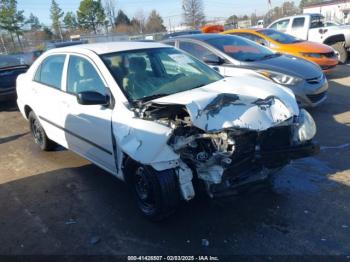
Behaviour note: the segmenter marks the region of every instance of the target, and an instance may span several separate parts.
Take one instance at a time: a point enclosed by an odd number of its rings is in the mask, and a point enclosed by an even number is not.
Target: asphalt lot
[[[310,110],[318,125],[317,139],[321,146],[321,152],[318,156],[293,162],[282,170],[272,189],[267,188],[246,193],[242,195],[224,199],[207,201],[200,199],[187,204],[168,220],[158,224],[151,223],[140,216],[131,196],[124,184],[92,164],[69,151],[62,149],[52,152],[41,152],[32,140],[27,124],[13,104],[1,104],[0,112],[0,254],[106,254],[111,255],[126,254],[139,255],[171,254],[175,255],[188,254],[210,254],[215,255],[234,254],[239,255],[250,254],[285,255],[313,254],[350,255],[350,65],[339,66],[330,77],[330,92],[328,101],[318,108]],[[203,239],[209,240],[208,246],[202,245]]]

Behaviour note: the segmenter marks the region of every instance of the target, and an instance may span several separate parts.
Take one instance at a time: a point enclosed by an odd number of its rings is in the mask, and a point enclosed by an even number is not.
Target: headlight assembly
[[[297,142],[305,142],[311,140],[316,134],[316,130],[317,130],[315,122],[311,115],[304,109],[301,109],[300,112],[298,125],[295,131],[294,137]]]
[[[297,77],[295,77],[285,74],[275,72],[266,70],[260,70],[257,72],[269,78],[275,82],[282,85],[293,86],[297,84],[302,81],[302,79]]]
[[[302,56],[314,58],[322,58],[322,55],[318,53],[301,53]]]

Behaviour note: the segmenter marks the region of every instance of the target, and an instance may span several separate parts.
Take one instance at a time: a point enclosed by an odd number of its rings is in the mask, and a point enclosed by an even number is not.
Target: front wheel
[[[49,151],[53,150],[56,146],[56,143],[49,139],[39,121],[33,111],[29,114],[28,120],[29,118],[29,124],[32,135],[36,144],[39,145],[40,149],[44,151]]]
[[[150,167],[133,162],[133,165],[127,165],[128,174],[129,178],[128,181],[130,184],[134,193],[138,207],[144,216],[153,221],[159,221],[171,215],[176,209],[180,202],[180,194],[177,177],[174,170],[172,169],[161,171],[157,171]]]
[[[348,58],[348,52],[346,48],[345,47],[345,42],[338,42],[331,45],[333,49],[335,49],[338,53],[338,57],[339,63],[343,64],[346,63],[346,62]]]

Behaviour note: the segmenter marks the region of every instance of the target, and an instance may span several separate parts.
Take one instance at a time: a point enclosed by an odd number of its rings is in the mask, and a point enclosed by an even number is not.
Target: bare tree
[[[142,34],[143,33],[145,29],[146,19],[144,12],[142,9],[139,9],[135,14],[133,19],[137,21],[139,26],[139,32]]]
[[[105,0],[104,5],[105,12],[108,20],[113,29],[115,25],[116,11],[116,1],[114,0]]]
[[[203,1],[201,0],[183,0],[182,6],[184,19],[185,20],[185,24],[193,28],[197,28],[202,25],[204,24],[205,19]]]

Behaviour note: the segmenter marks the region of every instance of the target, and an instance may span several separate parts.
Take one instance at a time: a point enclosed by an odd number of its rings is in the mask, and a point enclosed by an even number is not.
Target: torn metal
[[[240,77],[222,80],[203,87],[184,92],[178,93],[147,102],[133,109],[133,116],[129,111],[121,108],[114,111],[119,112],[114,120],[115,124],[114,133],[123,152],[140,163],[150,165],[158,171],[174,168],[178,175],[181,194],[185,200],[189,200],[195,196],[192,181],[194,176],[203,181],[210,195],[215,191],[215,185],[220,187],[224,184],[230,186],[238,181],[227,179],[225,174],[229,171],[235,174],[243,174],[248,171],[252,171],[251,167],[258,168],[260,173],[267,168],[271,169],[286,163],[286,158],[270,162],[264,158],[264,151],[270,152],[278,148],[289,148],[293,142],[293,126],[299,114],[299,109],[293,94],[289,90],[265,80],[251,77]],[[247,84],[254,82],[254,86]]]

